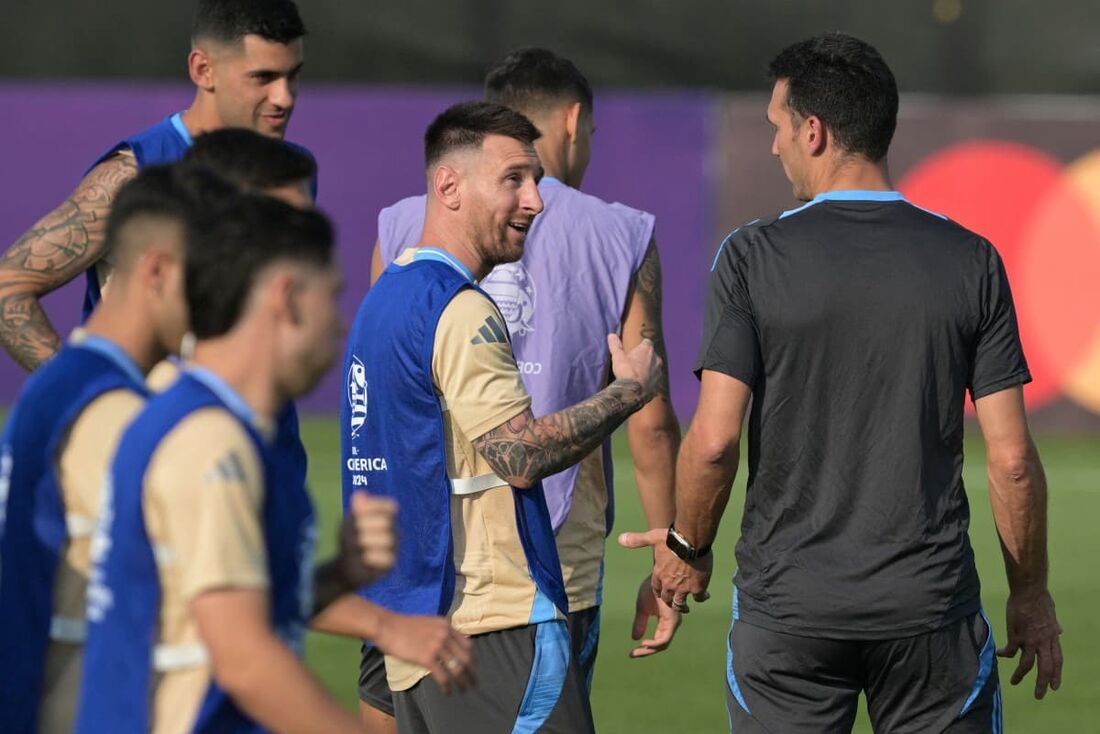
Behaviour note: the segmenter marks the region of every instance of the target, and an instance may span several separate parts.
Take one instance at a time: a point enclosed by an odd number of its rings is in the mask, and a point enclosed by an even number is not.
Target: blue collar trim
[[[99,354],[113,363],[137,385],[143,385],[145,381],[145,376],[136,363],[119,345],[105,338],[96,335],[84,333],[74,344],[79,347],[84,348]]]
[[[540,182],[541,183],[553,183],[562,184],[563,182],[559,179],[553,176],[544,175]]]
[[[432,260],[445,263],[461,274],[467,280],[473,284],[475,281],[473,274],[462,262],[449,253],[441,249],[433,247],[423,247],[418,249],[413,258],[413,262],[424,260]]]
[[[176,131],[185,142],[187,147],[191,147],[193,144],[192,136],[184,124],[181,117],[181,113],[175,113],[170,117],[170,121]]]
[[[236,416],[249,425],[256,426],[255,413],[239,393],[235,390],[219,376],[206,368],[191,365],[186,367],[186,373],[210,389]]]
[[[805,204],[795,209],[784,211],[779,218],[781,219],[802,211],[816,204],[826,201],[867,201],[884,202],[905,201],[904,195],[897,191],[846,190],[838,190],[821,193]]]

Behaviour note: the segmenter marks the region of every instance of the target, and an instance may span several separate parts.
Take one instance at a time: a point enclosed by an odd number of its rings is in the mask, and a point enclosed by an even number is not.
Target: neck
[[[885,158],[878,162],[872,162],[857,156],[848,156],[839,159],[835,164],[824,170],[814,183],[811,198],[825,192],[847,190],[888,191],[894,190],[889,175]]]
[[[143,305],[125,297],[124,293],[114,291],[111,299],[102,301],[85,324],[85,332],[109,340],[120,347],[135,363],[143,374],[148,374],[155,364],[163,360],[167,354],[157,341],[154,326],[146,316],[147,312]],[[124,285],[116,281],[113,285],[116,287]]]
[[[475,247],[469,234],[454,222],[447,221],[446,212],[440,212],[434,208],[442,206],[429,198],[428,209],[422,236],[416,247],[434,247],[442,250],[453,256],[469,269],[478,282],[492,270],[492,264],[486,262]]]
[[[207,369],[219,377],[242,397],[258,418],[271,422],[286,398],[279,394],[276,376],[276,363],[270,338],[254,325],[240,324],[225,336],[198,341],[192,361],[196,365]]]
[[[213,101],[212,96],[200,89],[196,93],[195,97],[190,107],[181,114],[181,119],[190,134],[194,137],[224,127]]]
[[[543,168],[544,176],[554,178],[571,186],[576,186],[570,179],[565,160],[566,156],[561,140],[550,135],[545,135],[534,142],[534,146],[540,162]],[[541,131],[543,127],[539,126]]]

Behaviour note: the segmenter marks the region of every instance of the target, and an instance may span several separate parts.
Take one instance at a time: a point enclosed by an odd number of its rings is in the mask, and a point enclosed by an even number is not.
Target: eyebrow
[[[268,77],[293,76],[299,73],[304,66],[304,62],[298,62],[300,63],[288,72],[284,72],[275,70],[261,68],[249,71],[248,75],[255,78],[260,77]]]

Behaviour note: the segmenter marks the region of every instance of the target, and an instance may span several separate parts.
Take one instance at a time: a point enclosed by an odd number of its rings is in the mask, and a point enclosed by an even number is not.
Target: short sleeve
[[[505,321],[492,301],[478,291],[467,289],[457,294],[444,311],[437,326],[432,363],[434,382],[454,422],[471,442],[529,408],[531,401],[522,381],[513,353]]]
[[[1003,263],[994,249],[986,243],[989,255],[983,281],[979,290],[981,298],[979,326],[977,332],[969,381],[969,389],[974,400],[1007,388],[1028,383],[1032,379],[1023,352],[1011,290]]]
[[[153,543],[169,558],[179,580],[181,597],[187,602],[205,591],[228,588],[265,588],[268,584],[266,547],[262,530],[263,469],[253,442],[238,421],[221,409],[206,409],[189,416],[162,443],[153,459],[147,479],[147,523]]]
[[[745,261],[727,239],[716,259],[709,280],[701,351],[694,370],[698,378],[705,369],[729,375],[754,388],[762,372],[762,361],[759,334],[745,274]]]

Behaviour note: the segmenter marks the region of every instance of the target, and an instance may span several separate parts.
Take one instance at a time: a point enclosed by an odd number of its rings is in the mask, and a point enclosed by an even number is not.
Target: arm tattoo
[[[130,154],[118,154],[93,169],[68,199],[34,225],[0,257],[0,342],[16,361],[28,370],[34,369],[60,348],[60,340],[37,299],[70,281],[103,257],[106,220],[111,205],[120,187],[137,173],[136,159]]]
[[[536,419],[529,410],[477,439],[474,446],[500,477],[518,486],[530,486],[543,478],[578,463],[601,443],[628,417],[646,403],[642,385],[633,380],[617,380],[588,400],[548,416]]]
[[[656,392],[657,397],[669,400],[670,393],[667,351],[663,334],[662,316],[663,304],[663,292],[661,266],[656,241],[652,240],[637,273],[635,287],[643,309],[643,319],[641,329],[641,336],[650,340],[653,344],[655,353],[662,359],[661,373]]]

